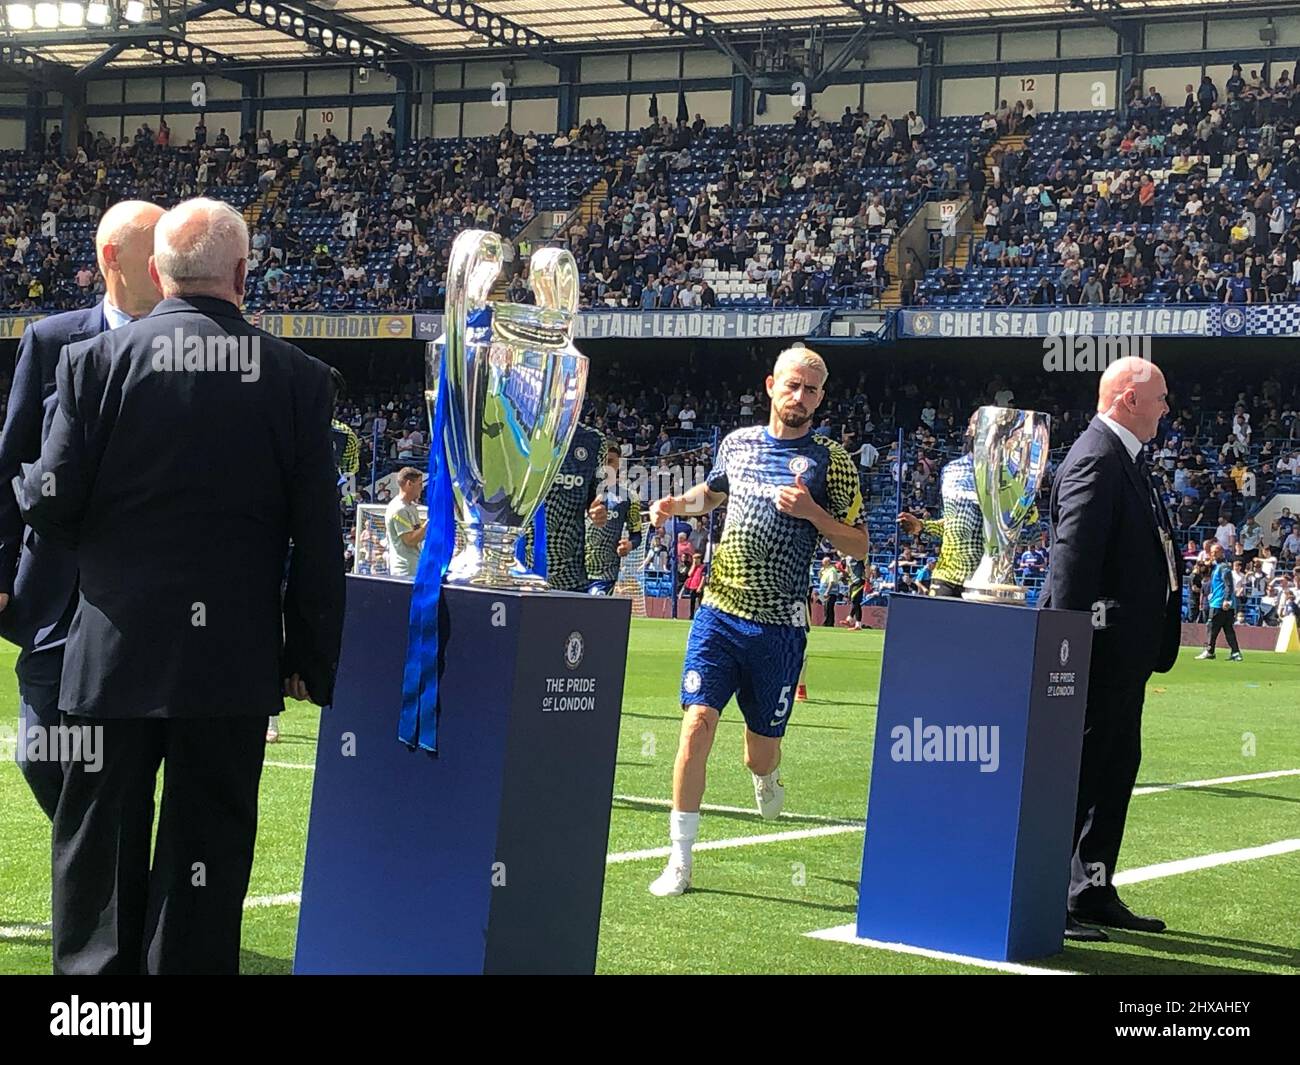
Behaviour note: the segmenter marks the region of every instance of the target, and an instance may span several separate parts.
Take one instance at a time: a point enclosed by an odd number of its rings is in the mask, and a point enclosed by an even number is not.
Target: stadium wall
[[[1207,72],[1222,86],[1233,64],[1291,66],[1300,54],[1300,16],[1280,6],[1271,21],[1278,38],[1271,49],[1258,39],[1265,13],[1233,18],[1179,18],[1136,22],[1137,56],[1124,56],[1118,34],[1106,26],[1075,24],[983,31],[968,27],[938,27],[926,36],[934,61],[923,63],[915,45],[899,40],[872,40],[810,100],[826,115],[859,106],[896,117],[911,110],[931,111],[924,117],[981,114],[1002,100],[1033,99],[1037,111],[1115,109],[1122,76],[1131,69],[1171,100],[1181,99],[1182,87]],[[142,121],[164,115],[179,138],[192,132],[195,113],[205,109],[212,133],[222,124],[235,136],[242,99],[249,99],[253,124],[287,138],[302,116],[309,136],[331,127],[340,138],[356,139],[366,127],[387,128],[396,96],[396,79],[382,71],[370,71],[364,83],[356,67],[318,65],[233,75],[160,76],[156,68],[116,73],[87,82],[85,110],[90,129],[121,138]],[[737,114],[754,114],[759,123],[786,122],[806,97],[768,94],[763,114],[757,115],[758,93],[733,71],[730,60],[705,46],[614,51],[575,58],[579,120],[601,117],[612,130],[644,126],[650,92],[661,94],[661,113],[675,114],[675,93],[685,92],[689,111],[717,125]],[[456,137],[496,133],[508,120],[513,128],[549,134],[561,118],[560,70],[539,60],[503,56],[485,60],[479,55],[413,66],[411,131],[415,136]],[[0,149],[22,149],[28,141],[28,114],[46,134],[64,121],[62,94],[38,90],[34,110],[23,92],[0,95]],[[190,85],[202,80],[208,97],[203,109],[190,104]],[[826,53],[833,56],[843,41],[831,38]]]

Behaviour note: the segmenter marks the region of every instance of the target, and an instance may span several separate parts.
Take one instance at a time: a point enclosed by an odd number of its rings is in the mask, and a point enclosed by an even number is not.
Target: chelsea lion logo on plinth
[[[1060,644],[1059,655],[1060,664],[1064,666],[1068,663],[1070,652],[1070,645],[1068,639],[1063,639]]]
[[[584,652],[584,641],[580,632],[574,631],[569,634],[566,641],[564,654],[566,666],[571,669],[576,669],[581,663]]]

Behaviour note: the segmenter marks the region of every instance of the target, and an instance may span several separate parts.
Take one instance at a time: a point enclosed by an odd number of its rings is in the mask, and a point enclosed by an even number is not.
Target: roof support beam
[[[857,28],[854,34],[842,47],[840,51],[813,80],[811,91],[819,92],[830,82],[833,76],[845,68],[856,56],[860,45],[871,38],[874,28],[867,23]]]
[[[708,44],[729,58],[737,70],[752,80],[754,73],[751,65],[737,50],[725,34],[725,27],[677,0],[621,0],[625,5],[633,8],[655,21],[677,32]]]
[[[558,67],[560,61],[551,53],[562,46],[557,41],[525,25],[494,13],[471,0],[406,0],[411,4],[465,28],[492,42]]]
[[[1121,32],[1119,23],[1111,16],[1111,12],[1119,13],[1122,9],[1118,0],[1070,0],[1070,7],[1089,14],[1097,21],[1117,33]]]
[[[35,84],[56,87],[64,83],[73,73],[71,68],[45,59],[36,53],[17,45],[0,41],[0,67],[14,72],[26,80]]]
[[[840,0],[846,5],[864,16],[869,26],[882,30],[919,47],[921,43],[919,32],[922,27],[920,19],[909,12],[894,0]]]
[[[325,54],[351,59],[367,66],[381,68],[400,57],[395,49],[368,33],[357,33],[337,27],[332,21],[334,16],[330,15],[329,20],[307,13],[301,13],[275,3],[258,0],[220,0],[219,8],[242,19],[269,28],[303,42]]]
[[[133,45],[160,57],[168,63],[185,67],[216,71],[230,66],[230,59],[227,55],[181,38],[168,36],[159,36],[137,42]]]
[[[397,56],[411,62],[427,62],[436,58],[435,53],[390,34],[379,31],[362,22],[335,11],[323,8],[306,0],[290,0],[288,6],[327,25],[333,26],[336,30],[370,43],[383,44]]]

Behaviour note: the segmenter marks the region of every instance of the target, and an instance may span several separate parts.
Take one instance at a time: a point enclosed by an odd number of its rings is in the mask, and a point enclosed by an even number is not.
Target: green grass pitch
[[[766,823],[753,812],[707,812],[702,819],[701,842],[826,828],[828,833],[698,852],[693,890],[679,899],[654,899],[645,888],[662,867],[660,858],[613,861],[607,868],[598,968],[602,973],[980,973],[967,964],[811,939],[804,934],[853,921],[862,842],[859,823],[865,807],[882,634],[814,629],[810,641],[810,703],[796,705],[784,748],[787,817]],[[1037,965],[1088,973],[1295,973],[1300,971],[1300,927],[1293,918],[1300,891],[1300,851],[1154,878],[1122,889],[1134,910],[1162,915],[1171,927],[1165,936],[1115,932],[1109,945],[1075,946]],[[1142,787],[1300,769],[1300,657],[1248,652],[1244,663],[1193,661],[1194,649],[1186,649],[1172,674],[1154,677],[1147,693]],[[679,622],[635,621],[633,627],[608,851],[615,856],[665,845],[670,777],[680,715],[675,703],[687,626]],[[315,709],[299,705],[283,717],[283,742],[270,748],[262,785],[260,832],[243,937],[245,973],[285,973],[291,967],[317,726]],[[1120,870],[1300,839],[1300,776],[1292,775],[1134,796]],[[0,974],[49,972],[49,829],[11,760],[16,697],[11,648],[0,656],[0,725],[9,739],[0,771]],[[706,803],[752,810],[751,781],[741,762],[741,719],[733,704],[724,714],[711,763]]]

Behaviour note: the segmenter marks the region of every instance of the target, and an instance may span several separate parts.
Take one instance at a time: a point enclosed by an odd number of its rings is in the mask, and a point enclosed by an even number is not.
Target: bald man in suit
[[[1130,356],[1111,364],[1100,379],[1097,415],[1071,448],[1054,480],[1051,499],[1053,546],[1042,607],[1089,611],[1099,626],[1093,640],[1075,829],[1066,931],[1068,939],[1099,941],[1108,938],[1098,925],[1148,932],[1164,931],[1164,921],[1132,913],[1115,892],[1114,879],[1128,807],[1141,759],[1141,719],[1146,683],[1153,672],[1168,672],[1176,660],[1180,638],[1182,562],[1175,549],[1171,524],[1142,455],[1142,447],[1155,437],[1160,419],[1168,412],[1166,383],[1161,370],[1148,360]]]
[[[0,436],[0,636],[21,648],[15,667],[20,697],[17,761],[36,801],[52,820],[64,777],[61,762],[50,755],[49,733],[59,722],[60,679],[69,627],[76,606],[77,575],[75,553],[26,526],[9,485],[24,464],[36,461],[52,420],[56,369],[64,347],[127,324],[149,313],[162,296],[149,274],[154,228],[164,209],[145,201],[122,201],[104,213],[96,232],[97,262],[105,283],[105,297],[94,306],[44,317],[26,328],[19,345],[4,426]],[[25,756],[42,737],[45,758],[30,759]]]

